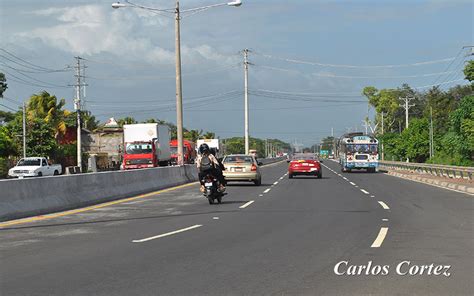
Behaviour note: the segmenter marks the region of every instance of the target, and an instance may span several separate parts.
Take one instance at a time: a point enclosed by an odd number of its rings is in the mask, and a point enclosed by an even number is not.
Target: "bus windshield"
[[[347,152],[356,153],[376,153],[378,152],[378,148],[377,144],[347,144],[346,146]]]
[[[152,144],[148,143],[130,143],[126,144],[126,153],[129,154],[148,154],[152,153],[153,149],[152,148]]]

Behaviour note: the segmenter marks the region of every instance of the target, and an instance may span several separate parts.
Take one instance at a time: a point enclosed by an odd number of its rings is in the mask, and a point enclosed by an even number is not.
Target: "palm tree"
[[[184,132],[184,138],[191,141],[196,142],[201,136],[203,132],[202,130],[189,130],[191,131]]]
[[[52,95],[45,91],[40,92],[42,93],[32,95],[29,100],[27,104],[27,117],[30,123],[37,119],[41,119],[52,126],[55,131],[56,137],[60,134],[64,134],[66,131],[66,117],[72,113],[67,110],[61,110],[65,105],[65,100],[63,99],[58,100],[56,96]]]
[[[202,137],[205,139],[214,139],[215,137],[215,133],[211,132],[206,132]]]

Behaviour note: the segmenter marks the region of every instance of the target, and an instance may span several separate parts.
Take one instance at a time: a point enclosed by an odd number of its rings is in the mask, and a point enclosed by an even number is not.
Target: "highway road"
[[[351,173],[341,174],[336,162],[324,161],[323,179],[304,177],[288,180],[286,162],[263,167],[263,185],[259,187],[245,184],[230,185],[222,205],[211,205],[199,194],[197,183],[111,204],[48,217],[37,217],[26,223],[4,225],[0,232],[0,295],[472,295],[474,273],[473,196],[397,178],[383,174]]]

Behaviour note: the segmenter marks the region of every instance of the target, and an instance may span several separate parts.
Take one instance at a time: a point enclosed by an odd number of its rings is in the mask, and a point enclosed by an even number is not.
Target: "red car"
[[[297,175],[304,175],[315,176],[320,179],[322,176],[322,171],[321,164],[317,157],[313,154],[308,154],[295,154],[289,164],[288,171],[288,175],[290,179]]]

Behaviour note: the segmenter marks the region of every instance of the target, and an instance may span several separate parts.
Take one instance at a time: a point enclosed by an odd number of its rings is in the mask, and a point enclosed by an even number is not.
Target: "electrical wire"
[[[26,68],[28,68],[34,70],[46,72],[60,72],[65,70],[67,68],[63,69],[54,69],[48,68],[38,65],[32,63],[15,55],[8,51],[3,48],[0,48],[0,50],[4,52],[10,56],[28,65],[25,65],[17,61],[15,61],[3,55],[0,55],[2,57],[10,61]]]
[[[442,59],[427,61],[412,63],[402,64],[380,65],[360,65],[336,64],[322,63],[297,59],[286,58],[280,57],[258,52],[253,52],[256,54],[265,58],[278,60],[291,63],[302,64],[316,66],[330,67],[343,68],[368,68],[366,69],[375,68],[396,68],[401,67],[420,66],[432,64],[442,63],[452,61],[456,58],[452,57]]]
[[[153,80],[170,79],[174,79],[177,77],[174,75],[172,76],[145,76],[123,77],[105,77],[87,76],[87,78],[98,80]],[[233,64],[235,65],[230,65],[222,68],[218,68],[212,69],[208,71],[203,71],[187,73],[182,73],[182,77],[192,76],[205,75],[218,72],[227,71],[227,70],[236,68],[240,66],[240,64],[237,65]]]
[[[453,59],[448,65],[444,71],[445,72],[447,72],[455,61],[461,54],[463,52],[464,48],[461,48]],[[436,79],[433,83],[433,85],[437,85],[436,84],[441,77],[441,74],[440,76],[436,78]]]
[[[58,85],[50,83],[40,80],[37,79],[21,72],[16,72],[21,75],[22,75],[27,78],[39,83],[45,84],[46,85],[50,85],[47,87],[51,87],[60,88],[67,87],[69,86]],[[17,77],[16,77],[12,74],[4,70],[2,70],[6,73],[7,73],[12,76],[18,79],[21,79]]]
[[[329,74],[315,73],[311,73],[308,75],[314,76],[330,78],[337,78],[360,79],[392,79],[409,78],[430,77],[430,76],[445,75],[451,74],[454,72],[452,71],[450,72],[444,72],[430,73],[415,75],[408,75],[386,76],[359,76],[341,75]],[[291,70],[274,67],[263,65],[253,65],[260,68],[272,70],[289,71],[293,71],[302,74],[301,72],[295,70]]]

